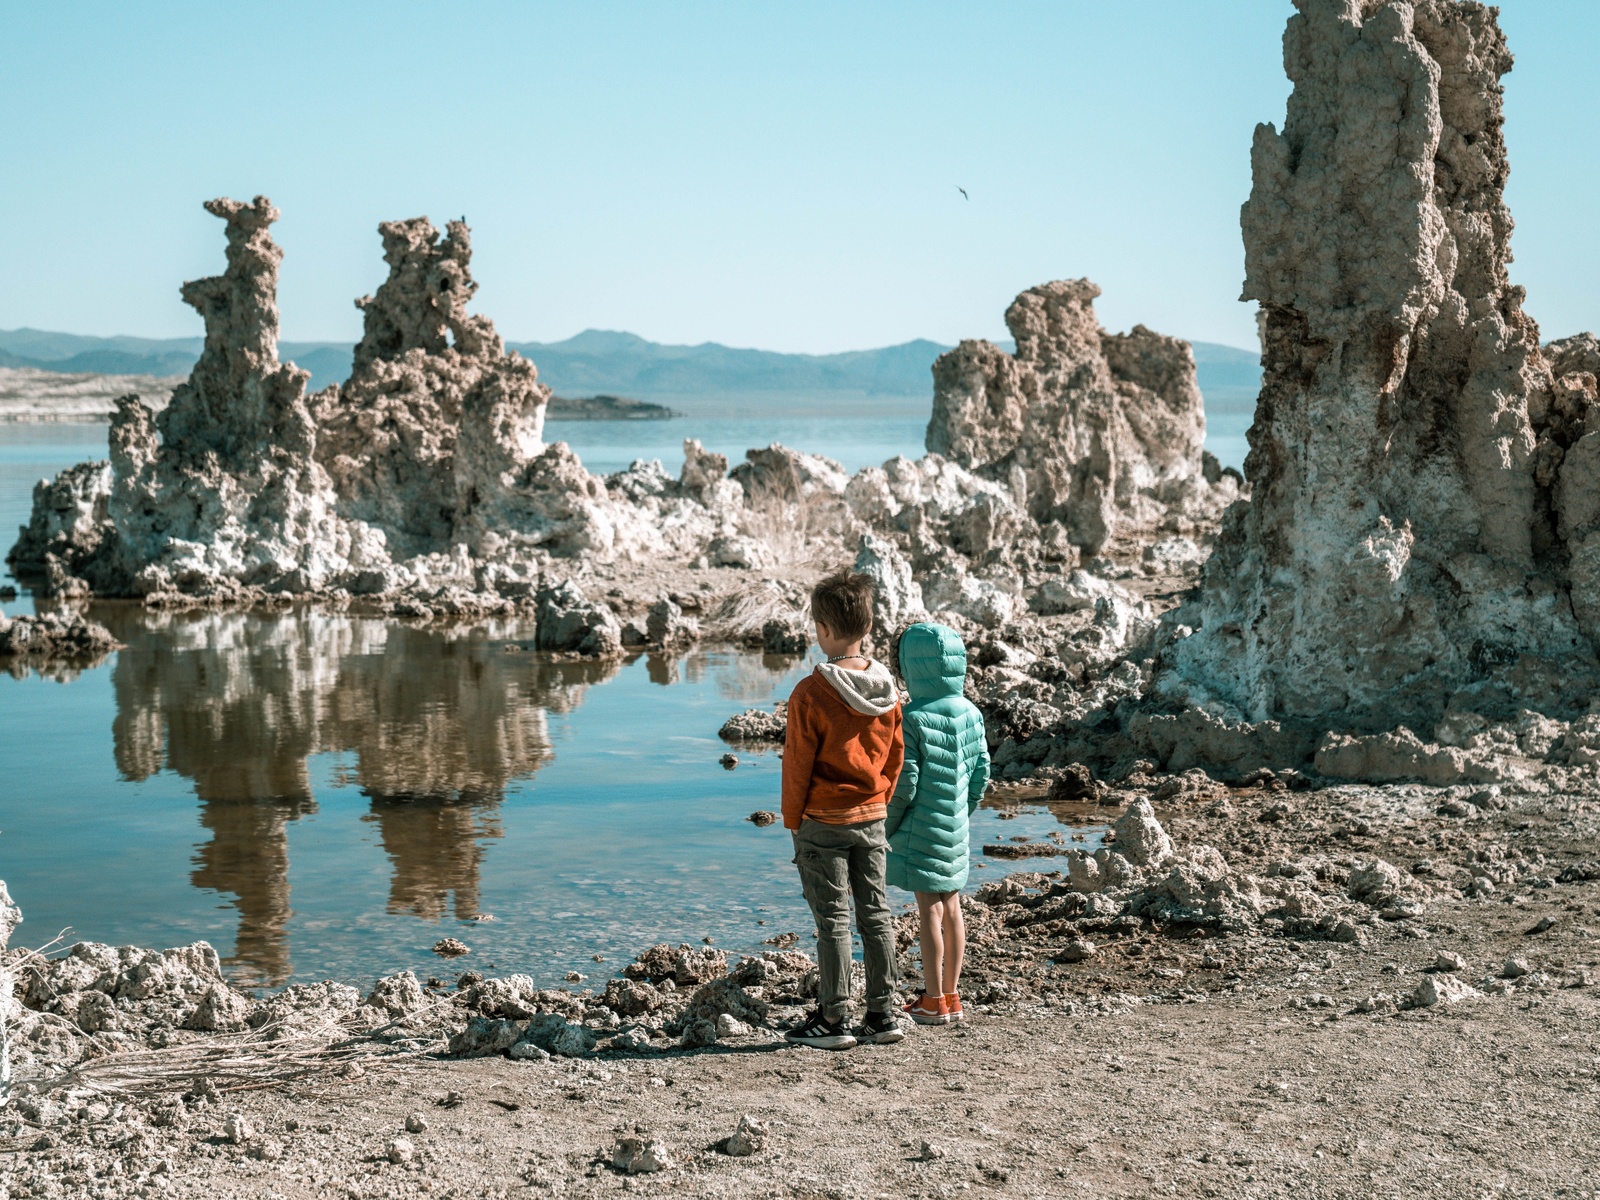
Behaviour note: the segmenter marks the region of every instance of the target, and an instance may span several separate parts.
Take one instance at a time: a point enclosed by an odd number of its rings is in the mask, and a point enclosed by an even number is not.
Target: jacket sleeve
[[[974,765],[969,778],[968,799],[968,813],[969,817],[975,812],[987,788],[991,775],[991,763],[987,744],[986,731],[980,714],[976,714],[976,738],[977,760]]]
[[[793,832],[800,828],[809,795],[810,783],[818,746],[818,733],[810,719],[811,713],[805,690],[806,681],[802,681],[791,695],[788,705],[782,774],[781,807],[784,827]]]
[[[885,828],[885,836],[892,835],[900,827],[914,800],[920,772],[921,743],[917,725],[911,724],[902,726],[903,761],[892,798],[888,806]]]

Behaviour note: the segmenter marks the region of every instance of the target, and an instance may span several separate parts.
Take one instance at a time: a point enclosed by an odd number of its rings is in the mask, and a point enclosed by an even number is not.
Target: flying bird
[[[958,185],[957,190],[962,194],[963,198],[970,201],[970,198],[966,190]]]

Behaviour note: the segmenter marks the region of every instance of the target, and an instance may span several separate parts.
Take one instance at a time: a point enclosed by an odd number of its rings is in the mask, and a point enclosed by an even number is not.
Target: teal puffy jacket
[[[940,624],[920,623],[909,628],[901,638],[899,649],[900,668],[911,698],[903,710],[905,762],[888,809],[886,829],[890,844],[886,881],[904,890],[935,893],[961,890],[967,882],[969,866],[968,822],[989,783],[990,765],[983,719],[977,708],[963,697],[967,653],[958,633]]]

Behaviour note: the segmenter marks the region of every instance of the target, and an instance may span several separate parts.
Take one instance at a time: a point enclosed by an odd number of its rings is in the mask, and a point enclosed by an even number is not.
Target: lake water
[[[784,697],[811,663],[708,648],[675,659],[644,655],[619,664],[556,663],[524,650],[531,628],[496,620],[444,629],[346,615],[152,614],[127,604],[99,604],[92,611],[127,646],[101,665],[61,680],[0,675],[0,873],[28,918],[16,941],[36,946],[55,936],[166,947],[204,937],[220,949],[238,980],[261,987],[329,977],[359,983],[403,967],[446,976],[467,966],[528,973],[554,983],[573,970],[602,979],[648,943],[708,938],[729,951],[754,952],[785,932],[814,944],[782,826],[759,828],[744,819],[755,810],[777,810],[780,761],[773,751],[738,747],[739,767],[724,771],[716,731],[730,714]],[[678,470],[684,435],[730,455],[774,441],[831,455],[850,469],[920,451],[923,417],[551,423],[549,437],[568,441],[594,471],[614,471],[643,456]],[[0,425],[0,543],[27,517],[34,481],[105,450],[105,426]],[[1099,835],[1082,814],[990,800],[974,819],[972,887],[1011,869],[1060,866],[1050,858],[1011,865],[976,853],[984,841]],[[1237,466],[1245,421],[1212,421],[1215,453]],[[473,953],[449,966],[429,952],[443,935],[466,941]]]
[[[449,975],[429,948],[440,936],[457,936],[474,950],[460,965],[526,972],[551,983],[574,970],[603,977],[648,943],[709,938],[727,950],[754,951],[787,931],[813,941],[781,825],[759,828],[744,818],[777,807],[781,761],[773,751],[738,747],[739,766],[724,770],[716,731],[729,714],[785,696],[811,663],[708,648],[674,659],[645,655],[625,663],[556,663],[522,649],[532,628],[504,620],[442,630],[345,615],[149,614],[130,604],[94,608],[127,648],[67,682],[0,676],[0,872],[28,917],[18,942],[38,945],[54,936],[164,946],[205,938],[220,948],[238,979],[261,986],[328,977],[359,981],[401,967]],[[973,842],[1070,835],[1067,819],[1038,804],[979,810]],[[972,872],[974,887],[1008,869],[993,859]]]

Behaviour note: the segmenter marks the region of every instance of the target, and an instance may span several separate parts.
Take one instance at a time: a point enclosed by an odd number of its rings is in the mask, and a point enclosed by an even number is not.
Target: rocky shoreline
[[[588,1192],[648,1171],[696,1194],[761,1194],[753,1178],[723,1193],[702,1177],[740,1136],[762,1179],[779,1170],[780,1149],[803,1157],[810,1133],[786,1117],[787,1101],[753,1077],[770,1073],[760,1063],[831,1056],[784,1047],[780,1027],[799,1016],[816,988],[809,956],[789,948],[735,960],[704,944],[652,946],[601,986],[539,989],[525,976],[486,977],[475,970],[446,983],[405,973],[379,979],[365,994],[342,983],[298,985],[258,1000],[233,990],[204,943],[165,952],[82,945],[50,958],[14,948],[4,960],[14,982],[7,1038],[12,1060],[11,1097],[2,1115],[0,1185],[12,1196],[159,1194],[179,1179],[196,1184],[215,1171],[291,1187],[311,1145],[322,1147],[319,1186],[401,1187],[400,1195],[460,1183],[456,1166],[440,1159],[434,1132],[474,1087],[503,1076],[522,1098],[549,1090],[540,1119],[563,1112],[582,1130],[576,1141],[544,1138],[501,1163],[499,1185]],[[1264,1094],[1274,1102],[1298,1086],[1275,1082],[1316,1024],[1374,1031],[1341,1041],[1347,1057],[1387,1040],[1380,1027],[1472,1018],[1511,1028],[1538,1015],[1584,1040],[1600,978],[1600,803],[1547,787],[1500,789],[1299,785],[1267,775],[1230,788],[1196,771],[1109,796],[1107,846],[1068,852],[1064,870],[1016,873],[987,883],[964,902],[971,938],[967,1029],[919,1031],[905,1053],[913,1059],[960,1045],[958,1076],[986,1079],[986,1062],[1010,1061],[1018,1038],[1058,1037],[1071,1028],[1068,1063],[1088,1039],[1122,1040],[1102,1094],[1116,1093],[1117,1074],[1161,1056],[1159,1033],[1130,1031],[1158,1014],[1213,1006],[1222,1011],[1282,1013]],[[947,1161],[901,1152],[865,1155],[849,1169],[845,1195],[892,1184],[907,1162],[939,1162],[934,1174],[1002,1169],[1018,1185],[1052,1189],[1059,1166],[1077,1176],[1083,1164],[1070,1145],[1040,1146],[1018,1160],[1016,1131],[959,1140],[981,1149]],[[710,1069],[752,1077],[769,1093],[745,1127],[735,1120],[705,1149],[661,1132],[682,1095],[652,1081]],[[303,1110],[309,1091],[385,1093],[392,1081],[433,1065],[429,1107],[397,1114],[385,1138],[282,1115]],[[643,1134],[606,1132],[607,1096],[635,1095],[655,1116]],[[1037,1086],[1028,1070],[995,1077],[985,1087],[1005,1093]],[[1543,1113],[1549,1100],[1523,1087],[1509,1113]],[[915,915],[900,918],[902,955],[915,945]],[[1302,1164],[1310,1179],[1333,1180],[1338,1163]],[[1569,1159],[1574,1176],[1596,1150]]]

